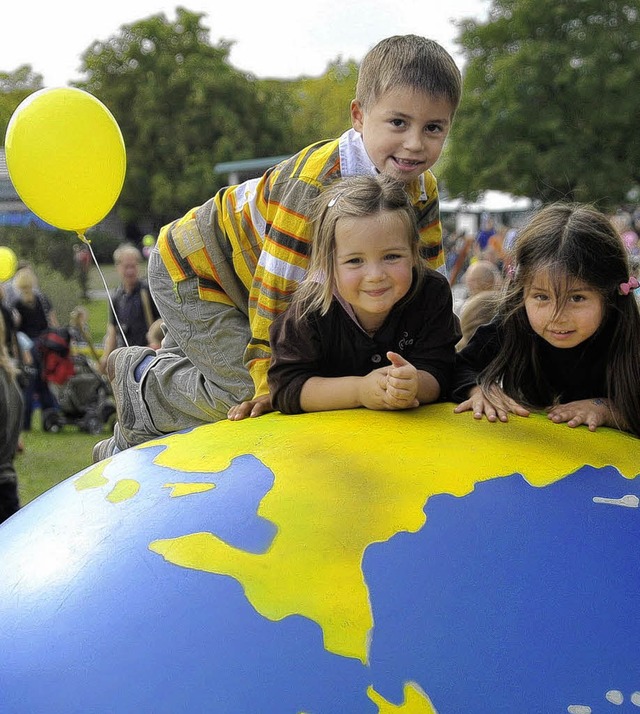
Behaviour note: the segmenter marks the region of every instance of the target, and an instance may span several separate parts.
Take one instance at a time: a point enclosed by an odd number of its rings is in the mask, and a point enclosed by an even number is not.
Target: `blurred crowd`
[[[115,252],[113,257],[120,284],[110,293],[110,305],[104,336],[98,344],[94,343],[89,325],[89,309],[84,305],[75,306],[66,320],[60,320],[50,299],[41,289],[33,266],[25,262],[20,263],[13,277],[0,285],[0,445],[0,523],[19,508],[19,503],[15,459],[25,448],[25,433],[31,431],[35,412],[39,412],[42,431],[56,433],[68,423],[96,436],[104,430],[115,415],[110,386],[104,374],[104,364],[110,351],[121,345],[144,345],[159,349],[162,338],[161,323],[146,282],[141,276],[142,254],[133,244],[122,244]],[[77,267],[82,273],[83,294],[87,294],[87,259],[77,251]]]

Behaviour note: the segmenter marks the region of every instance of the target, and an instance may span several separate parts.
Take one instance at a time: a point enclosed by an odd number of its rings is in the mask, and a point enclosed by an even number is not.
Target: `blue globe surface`
[[[639,711],[640,703],[640,527],[640,440],[611,430],[568,429],[536,417],[491,425],[451,414],[452,405],[437,405],[400,414],[359,411],[288,417],[276,414],[240,423],[225,422],[174,435],[122,453],[62,482],[0,526],[0,712],[6,714],[115,712],[328,713],[506,713]]]

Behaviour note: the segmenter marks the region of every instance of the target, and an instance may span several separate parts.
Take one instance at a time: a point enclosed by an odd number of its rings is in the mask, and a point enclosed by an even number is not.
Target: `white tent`
[[[446,213],[472,213],[476,214],[485,213],[506,213],[528,211],[534,209],[534,202],[532,198],[515,196],[508,193],[495,190],[487,190],[481,194],[475,202],[466,202],[461,198],[457,198],[449,200],[442,200],[440,203],[440,211]]]

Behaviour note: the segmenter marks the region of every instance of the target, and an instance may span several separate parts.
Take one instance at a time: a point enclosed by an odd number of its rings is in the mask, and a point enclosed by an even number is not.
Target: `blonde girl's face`
[[[382,324],[394,305],[409,292],[412,282],[413,261],[410,238],[406,225],[396,212],[386,211],[371,216],[339,218],[335,230],[335,282],[338,292],[352,307],[362,327],[369,332],[377,330]]]
[[[569,283],[566,295],[556,295],[553,283],[547,270],[541,270],[534,274],[524,293],[524,302],[527,316],[533,331],[553,346],[559,348],[569,348],[577,346],[593,335],[601,325],[606,311],[602,295],[587,283],[577,280]]]

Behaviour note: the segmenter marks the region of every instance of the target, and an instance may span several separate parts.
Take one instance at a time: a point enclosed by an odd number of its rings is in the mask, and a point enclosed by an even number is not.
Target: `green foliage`
[[[291,82],[290,89],[296,105],[292,118],[293,132],[300,148],[322,139],[331,139],[337,137],[351,126],[350,113],[350,103],[354,99],[358,70],[358,65],[353,60],[345,62],[339,59],[330,63],[324,75],[316,78],[304,78]]]
[[[77,278],[73,254],[73,241],[77,240],[68,232],[59,231],[53,232],[31,226],[16,228],[0,227],[0,245],[9,246],[16,254],[19,261],[24,261],[32,266],[37,277],[40,288],[49,297],[61,324],[67,324],[70,311],[81,301],[80,285]]]
[[[122,242],[117,236],[108,233],[98,228],[93,228],[87,231],[86,237],[91,243],[91,247],[98,263],[101,264],[105,263],[108,264],[113,262],[113,254],[116,249]]]
[[[178,8],[175,22],[171,23],[162,14],[122,27],[120,33],[104,42],[96,42],[83,55],[83,70],[89,78],[79,86],[95,95],[110,108],[121,128],[127,149],[127,174],[123,191],[117,207],[124,221],[151,220],[155,229],[201,202],[218,188],[213,168],[218,162],[284,153],[292,149],[290,127],[281,93],[272,93],[269,85],[233,69],[228,62],[230,43],[209,44],[208,31],[201,24],[202,15]]]
[[[0,245],[9,246],[15,252],[19,259],[34,263],[35,262],[47,265],[47,272],[51,269],[68,278],[74,275],[75,267],[73,253],[73,243],[76,239],[73,233],[62,231],[50,231],[33,226],[26,227],[0,227]]]
[[[451,194],[469,194],[489,187],[537,197],[545,201],[562,199],[592,201],[611,206],[623,200],[631,188],[640,183],[640,146],[635,137],[640,109],[640,15],[637,3],[622,0],[493,0],[488,23],[463,22],[459,39],[467,59],[462,102],[451,133],[451,150],[443,174]]]
[[[0,135],[3,145],[8,124],[13,113],[20,103],[33,92],[42,88],[42,76],[33,72],[30,65],[24,65],[11,72],[0,72]]]
[[[209,30],[202,24],[202,15],[178,7],[175,21],[168,21],[163,13],[121,27],[114,36],[93,42],[82,56],[84,80],[76,85],[96,96],[109,108],[122,130],[127,152],[127,172],[123,190],[114,210],[133,233],[156,233],[161,226],[203,202],[222,186],[226,178],[213,173],[215,165],[222,162],[294,153],[305,146],[321,139],[336,137],[350,126],[349,105],[354,96],[358,67],[355,61],[338,58],[329,64],[323,76],[293,80],[264,80],[236,70],[229,63],[230,42],[209,43]],[[0,122],[5,127],[18,104],[32,92],[42,87],[42,78],[27,65],[11,73],[0,73]],[[109,262],[118,239],[92,232],[89,236],[99,260]]]

